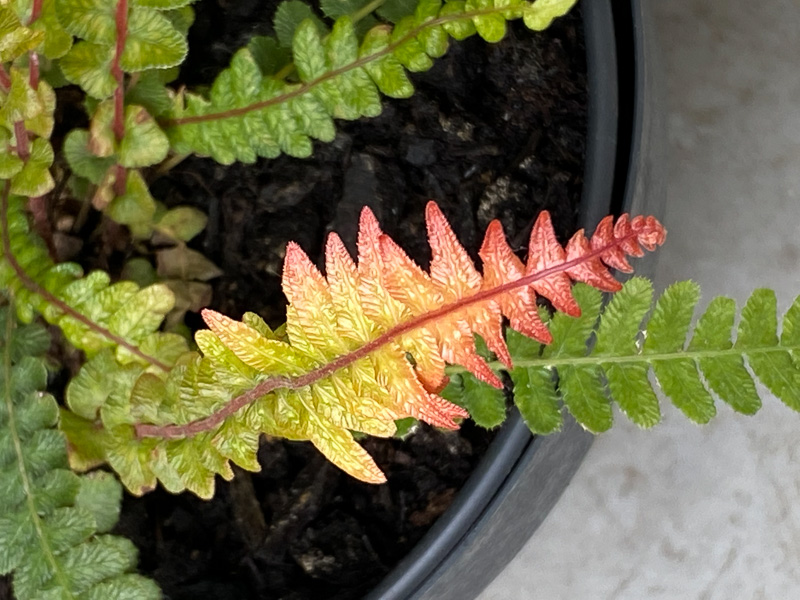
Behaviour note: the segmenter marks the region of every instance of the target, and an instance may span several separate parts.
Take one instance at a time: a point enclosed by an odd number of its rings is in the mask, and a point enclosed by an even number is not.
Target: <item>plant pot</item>
[[[367,600],[439,600],[475,598],[521,548],[545,518],[571,480],[594,438],[569,419],[561,433],[546,437],[533,437],[515,411],[447,512],[435,524],[411,553],[367,596]],[[600,218],[610,213],[661,214],[664,201],[664,186],[658,170],[663,127],[653,101],[656,84],[650,8],[637,0],[613,3],[609,0],[595,0],[582,4],[586,43],[589,90],[588,138],[580,223],[591,231]],[[652,274],[653,262],[636,265],[639,273]]]

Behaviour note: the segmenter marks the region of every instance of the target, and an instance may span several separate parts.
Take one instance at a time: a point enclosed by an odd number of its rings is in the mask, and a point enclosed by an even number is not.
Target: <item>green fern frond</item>
[[[174,108],[165,124],[173,147],[180,153],[197,152],[226,164],[236,161],[253,162],[258,156],[275,157],[282,153],[306,158],[312,151],[312,138],[330,142],[335,135],[334,118],[350,120],[378,115],[382,111],[380,94],[395,98],[405,98],[413,94],[413,87],[405,71],[426,71],[433,65],[433,59],[446,53],[450,37],[460,40],[477,33],[487,41],[496,42],[504,36],[507,19],[522,18],[529,29],[542,30],[556,17],[566,13],[576,0],[538,0],[532,3],[521,0],[454,0],[443,4],[438,0],[421,0],[413,15],[400,19],[395,26],[379,25],[371,28],[360,41],[350,16],[338,17],[327,36],[313,19],[304,19],[293,33],[291,47],[296,80],[286,82],[259,68],[266,62],[255,55],[251,46],[234,54],[230,67],[222,72],[213,85],[208,98],[187,92],[177,96]]]
[[[548,434],[561,428],[563,406],[588,430],[596,433],[608,430],[612,424],[611,401],[616,402],[626,416],[641,427],[648,428],[659,422],[661,415],[656,392],[660,389],[691,421],[704,424],[716,415],[715,398],[723,400],[736,412],[751,415],[761,408],[755,377],[792,409],[800,412],[800,296],[783,317],[782,330],[779,336],[775,293],[768,289],[756,290],[742,309],[734,342],[732,338],[736,316],[735,301],[721,296],[712,300],[694,328],[688,343],[693,315],[700,296],[699,287],[689,280],[671,285],[652,307],[653,288],[648,280],[633,277],[603,309],[601,293],[580,283],[573,290],[583,313],[577,319],[558,312],[549,323],[554,342],[546,347],[511,331],[508,336],[515,367],[510,373],[517,407],[533,433]],[[489,388],[474,380],[473,385]]]
[[[119,365],[137,364],[143,369],[167,371],[187,349],[186,340],[179,335],[158,332],[165,315],[173,308],[174,298],[168,287],[160,283],[143,288],[131,282],[111,283],[108,274],[102,271],[95,271],[84,276],[81,267],[74,263],[53,264],[42,241],[30,231],[23,197],[9,196],[7,184],[0,209],[3,260],[0,264],[0,284],[14,296],[16,309],[21,320],[29,323],[37,312],[49,322],[60,327],[68,341],[91,358],[106,349],[112,351]]]
[[[19,600],[48,598],[85,599],[135,598],[143,600],[160,598],[160,591],[154,582],[135,574],[137,550],[127,539],[105,534],[117,521],[121,499],[121,486],[110,474],[100,473],[79,477],[67,468],[66,439],[55,427],[59,410],[53,397],[43,392],[48,377],[41,355],[49,348],[49,336],[39,325],[18,326],[6,306],[0,312],[2,366],[0,370],[0,488],[3,492],[3,510],[0,516],[0,575],[13,573],[14,595]]]
[[[96,271],[84,276],[80,267],[73,263],[53,264],[41,239],[29,229],[24,198],[9,196],[7,184],[0,212],[3,260],[0,264],[0,284],[14,297],[16,311],[24,321],[31,321],[36,313],[61,328],[68,341],[85,352],[89,359],[67,388],[66,401],[72,411],[64,413],[62,428],[71,440],[70,464],[81,471],[107,461],[123,471],[134,469],[135,457],[125,455],[126,465],[117,464],[132,434],[131,422],[148,417],[145,408],[131,409],[131,398],[149,385],[175,384],[187,371],[197,377],[191,362],[193,356],[182,336],[158,331],[164,317],[173,307],[173,296],[167,285],[157,284],[142,288],[129,281],[111,284],[106,272]],[[216,400],[210,406],[217,409],[230,391],[207,387],[195,393],[198,403],[188,402],[167,415],[180,421],[187,415],[195,418],[205,408],[201,401],[209,394]],[[187,222],[173,221],[166,224],[186,236],[196,229],[191,219]],[[238,441],[225,443],[235,447],[252,442],[256,448],[258,437],[245,432]],[[138,488],[133,481],[125,481],[131,489],[148,490],[148,480],[140,478]],[[252,452],[241,462],[251,468],[255,465]],[[198,446],[193,449],[200,454],[211,456],[212,452]],[[163,475],[165,483],[170,479],[166,471]],[[179,361],[190,365],[175,367]],[[216,472],[224,467],[215,463]],[[143,461],[154,458],[139,456]]]

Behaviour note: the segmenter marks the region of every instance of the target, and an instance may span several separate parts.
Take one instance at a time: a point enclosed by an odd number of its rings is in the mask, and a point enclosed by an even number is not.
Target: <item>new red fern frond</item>
[[[326,246],[326,277],[321,274],[297,244],[288,244],[283,275],[283,287],[289,303],[286,330],[288,342],[263,336],[257,329],[209,310],[202,311],[207,324],[225,346],[245,364],[263,373],[266,380],[210,417],[182,425],[137,427],[140,436],[179,437],[209,430],[247,403],[276,390],[297,390],[297,402],[314,417],[291,433],[311,440],[325,455],[350,474],[367,482],[384,482],[385,476],[345,430],[356,430],[383,437],[394,433],[393,420],[410,416],[439,427],[458,428],[456,419],[468,416],[464,410],[437,395],[447,382],[445,363],[461,365],[489,384],[502,388],[502,382],[476,350],[473,334],[480,334],[505,366],[512,366],[501,326],[505,316],[511,327],[545,344],[552,338],[537,313],[536,296],[547,298],[555,309],[575,316],[581,312],[572,294],[572,281],[582,281],[606,292],[621,288],[608,269],[631,270],[625,255],[638,256],[664,242],[666,231],[654,217],[605,217],[589,241],[581,230],[563,247],[558,243],[548,212],[542,212],[531,231],[527,262],[523,263],[508,246],[499,221],[490,223],[480,252],[484,274],[479,273],[436,204],[431,201],[426,208],[426,221],[432,256],[429,273],[419,268],[392,239],[383,233],[369,208],[362,211],[358,240],[358,263],[354,262],[338,236],[332,232]]]

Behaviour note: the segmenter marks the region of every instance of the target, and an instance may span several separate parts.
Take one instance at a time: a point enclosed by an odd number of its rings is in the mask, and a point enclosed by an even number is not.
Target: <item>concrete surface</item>
[[[693,426],[672,407],[665,407],[664,423],[645,433],[618,416],[616,429],[598,439],[565,495],[529,544],[481,596],[480,600],[532,599],[611,600],[672,599],[723,600],[800,598],[800,416],[766,394],[762,411],[754,417],[738,416],[720,402],[717,419],[704,428]],[[677,279],[693,278],[702,285],[705,299],[724,293],[743,302],[755,286],[775,287],[783,311],[800,291],[800,3],[796,0],[653,0],[666,73],[669,144],[668,242],[662,252],[655,282],[661,287]]]

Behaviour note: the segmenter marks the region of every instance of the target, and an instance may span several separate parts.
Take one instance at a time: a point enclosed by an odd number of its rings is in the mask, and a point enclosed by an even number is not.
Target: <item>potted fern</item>
[[[348,216],[358,260],[347,250],[345,234],[329,236],[323,254],[325,277],[299,244],[288,244],[279,279],[289,302],[285,326],[273,327],[252,311],[231,318],[214,309],[201,312],[206,328],[187,336],[183,316],[208,302],[209,282],[222,274],[200,251],[204,212],[156,193],[195,153],[226,164],[287,155],[306,157],[316,149],[311,139],[337,144],[336,123],[381,113],[380,94],[403,98],[415,91],[407,71],[428,71],[455,39],[478,36],[491,43],[505,36],[509,19],[539,31],[571,9],[572,0],[433,2],[322,2],[321,15],[298,1],[278,6],[274,37],[254,37],[205,91],[171,86],[185,57],[194,12],[188,0],[33,0],[0,7],[2,135],[2,285],[10,306],[1,312],[4,400],[0,409],[0,481],[8,511],[0,517],[0,572],[12,574],[15,597],[155,598],[161,594],[153,581],[136,574],[136,549],[118,533],[141,534],[117,522],[122,485],[145,501],[124,503],[133,511],[159,511],[152,489],[192,493],[155,530],[157,535],[191,526],[192,510],[216,492],[231,497],[236,510],[220,515],[252,536],[256,556],[222,587],[200,581],[162,582],[172,594],[238,596],[266,589],[264,547],[289,535],[299,511],[314,509],[315,493],[290,494],[282,501],[295,511],[267,526],[256,487],[270,485],[245,473],[289,467],[260,450],[261,437],[308,441],[364,489],[375,490],[387,475],[367,450],[381,447],[353,432],[388,438],[412,419],[455,430],[467,415],[496,424],[506,415],[503,374],[523,418],[501,434],[461,500],[414,559],[373,592],[374,597],[445,597],[465,593],[449,582],[471,564],[476,536],[492,530],[530,480],[510,472],[514,464],[554,471],[538,502],[545,513],[588,445],[577,426],[563,424],[560,401],[591,432],[610,426],[610,394],[638,424],[653,425],[658,409],[646,374],[651,365],[665,390],[691,419],[702,422],[713,416],[713,400],[698,376],[698,364],[713,391],[744,413],[757,409],[743,355],[759,377],[791,403],[795,389],[781,385],[766,354],[792,370],[789,350],[797,346],[792,308],[781,339],[756,334],[771,322],[769,297],[759,292],[744,310],[737,347],[730,349],[731,307],[723,301],[703,317],[686,354],[683,347],[698,290],[685,282],[661,296],[647,325],[647,342],[637,344],[642,318],[652,304],[652,286],[640,278],[621,286],[607,268],[628,269],[626,258],[663,243],[665,231],[653,217],[599,218],[612,210],[610,191],[625,189],[629,199],[641,199],[643,152],[649,117],[640,103],[632,123],[617,124],[610,39],[613,14],[608,3],[587,3],[585,9],[590,72],[598,92],[591,107],[585,213],[594,234],[577,233],[562,247],[547,212],[530,225],[527,265],[517,258],[499,219],[489,222],[480,249],[481,273],[459,242],[444,210],[417,202],[417,220],[433,250],[428,272],[418,268],[386,231],[393,225],[367,209]],[[312,596],[331,579],[318,546],[293,547],[292,559],[317,582],[294,593]],[[41,319],[58,332],[64,406],[46,393],[49,338]],[[90,230],[95,268],[87,276],[78,264],[64,260],[71,232]],[[318,457],[300,470],[317,491],[347,477]],[[87,126],[59,128],[69,98],[79,87]],[[408,163],[431,161],[429,145],[402,148]],[[298,203],[305,179],[292,188],[272,189],[282,203]],[[458,138],[471,132],[438,114],[439,125]],[[530,430],[544,435],[564,426],[567,434],[529,445]],[[238,243],[242,236],[208,234],[205,243]],[[292,221],[307,230],[315,215],[299,212]],[[552,452],[566,448],[573,452],[550,470]],[[603,314],[600,290],[617,293]],[[348,515],[331,511],[327,525],[339,526]],[[462,579],[474,594],[486,577]],[[550,299],[554,313],[536,307],[536,296]],[[630,126],[635,135],[614,140],[608,136]],[[527,335],[503,333],[502,318]],[[239,233],[251,225],[253,209],[241,217]],[[187,552],[181,570],[192,570],[195,554]],[[349,595],[363,592],[351,581],[343,583]],[[642,16],[635,5],[627,15],[638,25]],[[585,342],[594,334],[598,343],[590,356]],[[647,89],[637,65],[636,90]],[[472,334],[479,334],[487,348],[475,348]],[[540,514],[517,529],[530,532]],[[719,368],[739,382],[733,390]],[[311,452],[307,443],[285,452]],[[643,57],[642,38],[630,42]]]

